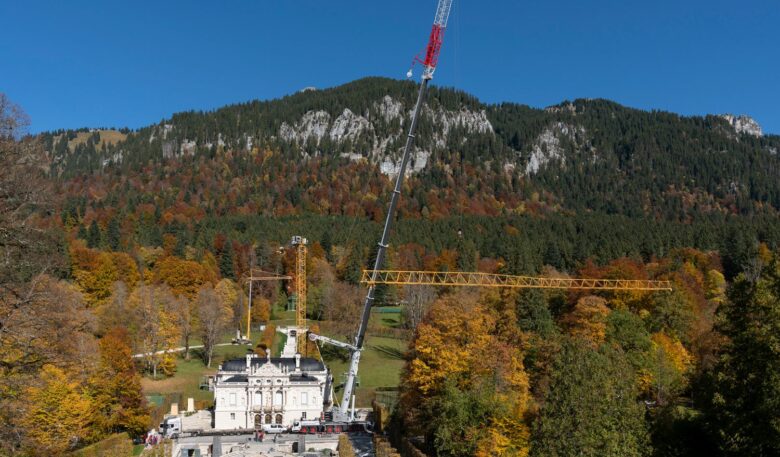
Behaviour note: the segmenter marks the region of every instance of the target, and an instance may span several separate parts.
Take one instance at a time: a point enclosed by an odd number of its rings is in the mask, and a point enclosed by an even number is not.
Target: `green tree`
[[[557,457],[562,456],[636,457],[650,455],[648,435],[644,419],[644,408],[637,400],[636,382],[634,372],[622,351],[605,346],[598,350],[592,350],[589,341],[571,340],[566,342],[556,363],[551,385],[543,407],[538,418],[532,441],[531,456]]]
[[[114,216],[109,222],[106,233],[106,241],[109,249],[115,251],[119,250],[120,246],[120,239],[121,235],[120,230],[120,225],[118,219]]]
[[[427,413],[433,418],[430,429],[434,435],[429,438],[438,456],[460,456],[465,457],[475,455],[480,441],[486,438],[487,430],[485,426],[502,408],[501,403],[496,400],[495,393],[488,389],[480,387],[464,390],[458,388],[455,381],[451,379],[445,382],[442,392],[429,404],[430,409]]]
[[[101,244],[101,236],[100,229],[96,221],[97,220],[93,220],[88,231],[87,236],[87,243],[89,248],[99,248]]]
[[[728,339],[718,364],[714,370],[714,391],[709,408],[711,426],[725,455],[780,456],[780,267],[776,256],[771,264],[763,269],[759,276],[751,278],[744,274],[738,276],[729,293],[729,301],[720,308],[718,330]]]
[[[235,279],[235,273],[233,257],[233,250],[232,243],[228,240],[225,244],[223,251],[220,257],[219,266],[221,277],[226,278]]]

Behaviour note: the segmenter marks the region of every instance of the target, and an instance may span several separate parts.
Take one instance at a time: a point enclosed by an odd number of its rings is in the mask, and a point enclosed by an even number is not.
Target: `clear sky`
[[[90,126],[138,127],[154,123],[180,110],[215,108],[230,103],[279,97],[307,86],[329,87],[367,76],[404,77],[412,57],[425,47],[437,0],[210,0],[103,1],[71,0],[0,0],[0,89],[31,114],[33,131]],[[766,132],[780,134],[780,0],[456,0],[434,83],[461,88],[487,102],[511,101],[542,107],[580,97],[607,98],[632,107],[667,110],[685,114],[723,113],[748,114],[757,119]]]

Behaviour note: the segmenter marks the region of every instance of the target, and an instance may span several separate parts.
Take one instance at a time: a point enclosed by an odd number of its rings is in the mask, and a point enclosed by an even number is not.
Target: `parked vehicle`
[[[167,438],[177,438],[182,431],[182,426],[181,417],[177,416],[173,416],[164,419],[159,425],[160,434]]]
[[[307,433],[310,429],[314,434],[319,428],[320,424],[320,420],[302,420],[300,421],[295,421],[291,428],[291,432],[296,433]]]
[[[262,431],[269,434],[274,434],[283,433],[287,432],[288,428],[280,424],[263,424],[261,428]]]

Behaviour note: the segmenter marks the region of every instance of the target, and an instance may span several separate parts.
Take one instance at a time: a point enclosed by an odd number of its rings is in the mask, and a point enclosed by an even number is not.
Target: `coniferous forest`
[[[421,120],[412,170],[405,183],[386,267],[399,270],[469,271],[546,276],[670,280],[672,292],[597,292],[557,290],[436,290],[421,293],[402,288],[380,288],[377,305],[404,307],[401,332],[408,341],[398,398],[387,430],[397,448],[412,446],[430,456],[591,456],[780,455],[780,137],[737,131],[723,116],[685,117],[668,112],[635,110],[607,100],[577,100],[542,109],[509,103],[490,105],[456,89],[433,87]],[[208,112],[185,112],[140,129],[89,128],[22,135],[26,116],[4,96],[0,100],[0,344],[0,455],[60,455],[118,432],[143,433],[152,419],[141,389],[141,376],[173,376],[177,364],[171,355],[130,360],[130,354],[205,342],[206,365],[211,365],[210,340],[240,324],[247,291],[241,285],[251,268],[291,275],[294,258],[278,250],[295,234],[309,238],[309,318],[331,334],[350,338],[360,305],[360,272],[372,262],[416,92],[414,83],[368,77],[331,89],[306,91],[275,100],[247,102]],[[274,306],[296,292],[282,283],[258,287],[253,322],[268,322]]]

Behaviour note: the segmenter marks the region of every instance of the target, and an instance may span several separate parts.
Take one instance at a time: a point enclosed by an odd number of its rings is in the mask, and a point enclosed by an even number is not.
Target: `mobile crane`
[[[379,242],[373,271],[377,273],[382,267],[388,245],[390,232],[401,192],[402,186],[415,137],[415,133],[424,102],[428,84],[433,77],[437,66],[450,13],[452,6],[453,0],[439,0],[427,47],[423,58],[416,57],[414,61],[422,64],[424,68],[422,75],[417,99],[411,121],[398,174],[386,217],[383,232]],[[309,333],[309,338],[313,341],[320,341],[346,348],[350,350],[351,354],[347,378],[344,387],[341,404],[333,410],[333,420],[349,422],[354,421],[354,415],[350,413],[349,402],[354,402],[353,393],[371,310],[374,301],[375,283],[370,283],[363,307],[359,328],[353,344],[344,343],[313,333]],[[374,273],[371,278],[377,280]]]
[[[671,290],[671,283],[667,281],[578,278],[552,278],[506,275],[475,272],[447,272],[382,270],[390,233],[415,137],[415,132],[424,101],[428,85],[436,69],[453,0],[439,0],[434,22],[423,58],[415,57],[413,63],[420,63],[424,66],[418,94],[398,174],[392,194],[373,269],[363,271],[361,282],[368,286],[358,331],[352,344],[308,332],[309,339],[349,350],[351,354],[349,367],[340,405],[333,408],[333,423],[355,423],[353,394],[376,287],[380,284],[405,285],[464,286],[522,288],[657,291]],[[407,76],[412,77],[411,68]]]

